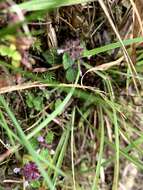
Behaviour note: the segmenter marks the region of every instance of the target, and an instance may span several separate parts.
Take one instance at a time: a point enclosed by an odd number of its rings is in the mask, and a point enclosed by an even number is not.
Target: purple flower
[[[23,171],[23,174],[26,180],[30,181],[31,180],[35,180],[39,178],[40,176],[39,170],[38,169],[35,163],[34,162],[30,162],[26,164],[25,164],[22,171]]]
[[[38,142],[43,143],[45,141],[43,137],[41,136],[40,136],[37,138]]]
[[[80,40],[78,39],[74,40],[70,40],[66,41],[66,42],[63,48],[62,49],[63,52],[61,53],[65,52],[69,53],[70,57],[74,60],[77,60],[81,58],[82,57],[82,53],[84,49],[85,48],[82,48],[80,44]]]

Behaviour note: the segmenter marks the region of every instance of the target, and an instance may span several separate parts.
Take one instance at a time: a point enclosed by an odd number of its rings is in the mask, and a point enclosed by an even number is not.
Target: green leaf
[[[66,70],[71,67],[74,63],[73,61],[70,57],[68,53],[64,53],[63,56],[63,66],[65,70]]]
[[[43,106],[43,97],[37,96],[39,97],[34,98],[33,103],[33,107],[34,105],[35,110],[39,111],[42,110]]]
[[[51,158],[50,157],[49,150],[45,148],[43,148],[40,153],[41,156],[45,159]]]
[[[12,66],[16,68],[19,68],[20,66],[20,61],[18,61],[13,59],[11,62]]]
[[[12,59],[16,61],[21,61],[21,55],[18,51],[14,51],[12,55]]]
[[[16,51],[16,46],[14,44],[10,44],[10,49]]]
[[[32,138],[30,141],[30,143],[34,150],[35,149],[36,150],[38,148],[39,144],[36,138]]]
[[[57,53],[55,49],[51,49],[48,51],[44,51],[46,52],[42,53],[43,56],[47,62],[48,63],[51,65],[52,65],[58,62],[58,58]]]
[[[43,98],[44,98],[41,94],[37,94],[37,97],[35,97],[32,93],[28,93],[27,97],[26,98],[26,102],[29,108],[33,108],[37,111],[39,111],[43,109]]]
[[[41,185],[39,181],[38,180],[34,180],[36,181],[33,181],[30,183],[31,187],[35,189],[36,187],[36,189],[41,187],[39,186]]]
[[[48,144],[51,144],[53,142],[54,136],[53,132],[49,131],[48,134],[47,134],[45,139]]]
[[[12,59],[11,64],[16,68],[18,68],[20,66],[20,62],[22,58],[21,59],[21,55],[17,50],[16,52],[15,46],[11,45],[10,47],[4,46],[6,45],[1,45],[0,48],[0,55],[3,56],[7,56],[7,57]]]
[[[32,94],[30,93],[28,93],[26,99],[26,103],[29,108],[32,108],[33,106],[33,98],[34,98]]]
[[[77,74],[77,70],[73,69],[74,68],[69,68],[66,72],[66,78],[68,81],[69,82],[74,82],[76,78]]]
[[[0,53],[2,56],[6,56],[10,58],[11,58],[15,51],[15,50],[12,49],[6,46],[2,45],[0,47]]]

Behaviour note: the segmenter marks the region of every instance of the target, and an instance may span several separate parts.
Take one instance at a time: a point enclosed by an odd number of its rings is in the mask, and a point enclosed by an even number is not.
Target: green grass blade
[[[12,145],[15,146],[15,141],[16,139],[19,143],[20,140],[16,134],[9,128],[3,114],[1,110],[0,112],[0,118],[1,122],[0,120],[0,125],[5,129],[6,133],[8,136]]]
[[[119,152],[120,148],[119,137],[119,133],[118,118],[117,114],[116,109],[115,107],[112,107],[113,113],[114,128],[115,138],[115,161],[114,172],[114,176],[112,190],[118,190],[118,186],[119,174],[119,160],[120,156]],[[107,86],[110,96],[111,101],[114,102],[114,93],[112,87],[112,85],[110,81],[111,80],[107,80],[106,82]]]
[[[52,160],[52,164],[55,165],[56,165],[57,161],[59,156],[64,143],[66,136],[66,131],[63,131],[63,133],[61,137],[55,152],[54,156]],[[51,176],[52,170],[50,167],[48,171],[49,176]]]
[[[111,43],[107,45],[103,46],[90,50],[85,50],[83,54],[83,57],[87,57],[99,54],[100,53],[101,53],[111,50],[122,47],[122,46],[120,42],[115,42],[117,43]],[[138,37],[138,38],[123,40],[124,47],[125,46],[126,46],[130,45],[134,43],[138,43],[143,42],[143,37]]]
[[[63,146],[62,147],[61,151],[56,164],[56,166],[59,170],[61,168],[64,157],[68,143],[70,134],[70,125],[69,125],[66,130],[65,132],[66,134]],[[53,179],[53,183],[55,187],[56,185],[56,181],[59,174],[55,171],[54,174]]]
[[[39,4],[39,0],[30,0],[32,1],[24,2],[20,4],[19,5],[20,8],[28,11],[36,11],[48,9],[51,9],[64,6],[68,6],[77,4],[84,3],[91,1],[93,0],[69,0],[71,1],[67,0],[40,0],[40,2]],[[12,6],[11,10],[14,10],[14,6]]]
[[[72,172],[73,186],[73,190],[76,190],[75,173],[74,164],[74,129],[75,115],[75,107],[74,107],[72,115],[71,131],[71,158]]]
[[[99,121],[101,130],[100,141],[100,146],[98,160],[96,168],[96,172],[94,180],[92,187],[92,190],[96,190],[100,189],[98,187],[99,179],[101,164],[103,156],[104,142],[104,121],[102,109],[103,108],[99,107]]]

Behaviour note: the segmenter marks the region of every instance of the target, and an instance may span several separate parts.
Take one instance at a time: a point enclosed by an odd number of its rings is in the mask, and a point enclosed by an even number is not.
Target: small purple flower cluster
[[[40,175],[39,171],[35,163],[34,162],[30,162],[26,164],[25,164],[22,170],[23,175],[25,178],[25,179],[29,181],[39,179]]]
[[[69,53],[70,56],[73,61],[77,60],[81,58],[81,55],[84,49],[85,48],[82,48],[80,44],[80,40],[78,39],[74,40],[67,40],[62,49],[58,50],[58,52],[62,53],[66,52]]]

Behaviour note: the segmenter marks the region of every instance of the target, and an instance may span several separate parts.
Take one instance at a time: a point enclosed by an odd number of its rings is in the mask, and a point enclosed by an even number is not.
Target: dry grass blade
[[[52,87],[56,86],[65,88],[69,87],[67,88],[71,88],[75,87],[73,88],[86,89],[91,90],[91,91],[100,93],[101,94],[105,94],[105,92],[101,91],[90,86],[79,85],[69,84],[62,83],[58,85],[50,84],[42,84],[39,82],[32,82],[34,83],[30,82],[32,83],[25,83],[21,85],[22,84],[18,85],[9,86],[1,88],[0,89],[0,94],[10,93],[11,92],[24,90],[33,88],[48,87]]]
[[[143,11],[142,13],[143,7],[143,1],[141,0],[135,0],[135,2],[132,0],[130,0],[131,4],[133,8],[133,15],[134,13],[133,18],[133,38],[135,38],[139,36],[140,36],[140,32],[142,35],[143,37],[143,26],[142,22],[143,18]],[[136,44],[133,44],[132,47],[132,60],[135,65],[136,62]]]
[[[142,13],[143,7],[143,1],[141,0],[135,0],[135,2],[132,1],[134,0],[130,0],[131,4],[133,8],[134,16],[134,22],[133,31],[133,35],[134,35],[138,36],[140,32],[141,32],[143,36],[143,26],[142,22],[143,18],[143,11]]]
[[[123,171],[122,178],[122,179],[119,185],[119,187],[120,185],[119,190],[131,190],[135,189],[134,187],[136,183],[135,181],[136,179],[137,174],[138,176],[138,171],[137,169],[132,163],[128,164],[126,162],[126,166]]]
[[[16,149],[15,148],[13,149],[9,149],[4,153],[0,155],[0,163],[4,161],[4,160],[12,155]]]
[[[47,43],[49,48],[56,48],[58,46],[56,33],[54,27],[52,25],[52,21],[49,14],[47,14],[46,17],[46,21],[48,24],[46,26]]]
[[[83,80],[86,74],[90,72],[100,71],[104,71],[109,69],[110,68],[114,66],[117,66],[121,64],[121,63],[124,59],[123,55],[122,57],[118,59],[115,61],[114,61],[107,63],[102,64],[98,66],[94,67],[90,69],[86,72],[85,73],[82,77],[81,82],[82,86],[83,84]]]
[[[14,180],[6,179],[8,180],[4,180],[3,183],[21,183],[19,184],[23,183],[23,180],[19,181],[21,180]]]
[[[138,94],[139,96],[139,91],[137,85],[138,87],[137,82],[135,77],[137,74],[137,73],[133,63],[127,51],[125,46],[124,45],[120,35],[111,17],[105,4],[103,0],[98,0],[98,1],[104,12],[110,24],[118,39],[122,46],[122,49],[126,60],[130,71],[132,73],[132,77],[134,84],[135,87]],[[141,82],[139,81],[138,81],[139,83]]]
[[[105,121],[107,130],[108,137],[110,142],[113,142],[113,133],[112,135],[113,131],[112,133],[112,127],[110,122],[107,116],[104,116]]]

